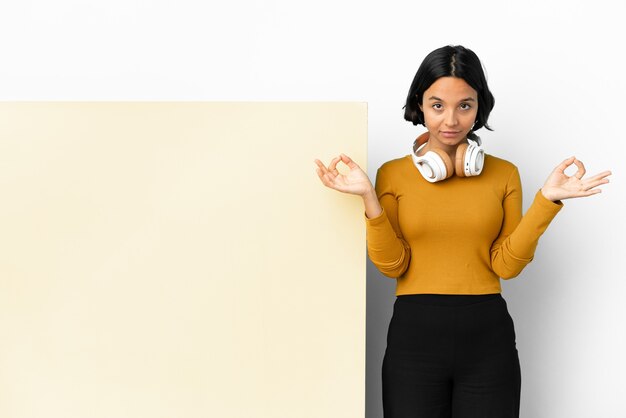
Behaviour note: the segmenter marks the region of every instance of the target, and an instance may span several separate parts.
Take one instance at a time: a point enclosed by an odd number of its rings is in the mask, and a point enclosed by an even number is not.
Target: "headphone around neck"
[[[484,151],[479,142],[468,138],[468,143],[463,143],[457,146],[454,163],[446,153],[439,149],[429,150],[424,156],[417,156],[418,152],[428,143],[429,137],[429,132],[426,132],[417,137],[413,144],[411,155],[416,166],[424,178],[428,181],[432,183],[449,178],[454,174],[460,177],[478,176],[482,172],[484,161]]]

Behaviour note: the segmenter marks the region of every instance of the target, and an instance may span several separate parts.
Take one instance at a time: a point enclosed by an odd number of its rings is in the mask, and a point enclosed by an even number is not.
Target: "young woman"
[[[359,195],[364,199],[368,255],[382,273],[397,280],[396,298],[387,336],[387,347],[382,365],[384,418],[519,418],[520,392],[520,369],[513,322],[501,293],[500,279],[514,278],[532,260],[539,238],[562,207],[562,199],[590,196],[600,192],[599,186],[608,182],[609,170],[586,179],[584,164],[574,157],[567,158],[552,171],[542,188],[536,192],[533,203],[523,217],[521,181],[517,167],[510,162],[485,153],[475,132],[483,126],[488,129],[488,117],[494,105],[479,59],[472,51],[461,46],[446,46],[429,53],[419,68],[408,93],[404,116],[407,121],[425,126],[427,131],[415,140],[411,154],[387,162],[378,169],[375,189],[365,172],[345,154],[335,157],[327,167],[317,159],[317,172],[324,185],[342,192]],[[335,167],[341,161],[349,167],[349,172],[342,176]],[[574,163],[578,170],[570,177],[563,172]]]

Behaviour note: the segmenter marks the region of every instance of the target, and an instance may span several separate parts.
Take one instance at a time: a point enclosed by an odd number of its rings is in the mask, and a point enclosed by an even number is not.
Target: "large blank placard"
[[[0,103],[0,406],[0,417],[90,418],[193,417],[245,418],[356,417],[364,416],[365,340],[365,234],[361,199],[325,188],[315,174],[314,158],[327,162],[342,151],[366,169],[367,109],[365,103],[214,103],[210,102],[158,103],[22,103]]]

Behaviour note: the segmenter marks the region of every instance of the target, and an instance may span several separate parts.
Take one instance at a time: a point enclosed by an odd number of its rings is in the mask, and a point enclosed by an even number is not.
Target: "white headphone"
[[[468,138],[468,143],[463,143],[457,146],[455,162],[451,160],[447,153],[438,149],[431,150],[421,157],[416,154],[427,144],[430,133],[426,132],[417,138],[414,142],[411,155],[416,166],[424,178],[428,181],[432,183],[446,179],[455,174],[460,177],[478,176],[482,171],[484,162],[484,150],[481,146],[480,141],[475,141]]]

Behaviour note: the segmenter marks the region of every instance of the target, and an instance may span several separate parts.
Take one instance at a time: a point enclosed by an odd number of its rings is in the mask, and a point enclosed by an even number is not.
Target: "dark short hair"
[[[455,46],[449,45],[437,49],[428,54],[421,64],[411,84],[404,109],[405,113],[404,118],[415,125],[424,125],[424,115],[419,106],[422,102],[424,92],[439,78],[448,76],[462,78],[478,93],[478,109],[475,124],[470,133],[470,138],[477,137],[473,132],[483,127],[492,130],[487,123],[489,115],[495,104],[495,100],[488,87],[481,63],[477,55],[471,50],[459,45]]]

